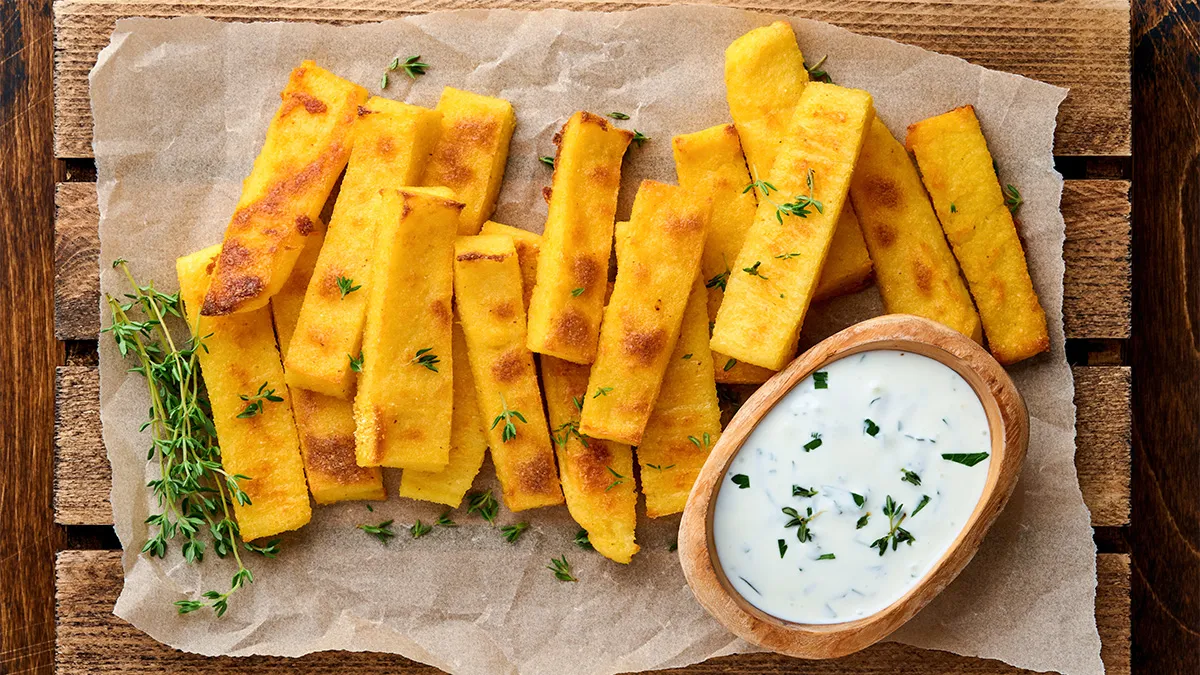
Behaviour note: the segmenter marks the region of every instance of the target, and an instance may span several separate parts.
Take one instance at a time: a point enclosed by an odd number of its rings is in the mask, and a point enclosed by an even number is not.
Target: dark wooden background
[[[1119,357],[1133,368],[1134,451],[1132,525],[1127,528],[1105,528],[1097,540],[1102,550],[1132,553],[1133,617],[1133,665],[1135,673],[1200,674],[1200,4],[1195,0],[1134,0],[1132,15],[1134,160],[1088,159],[1089,168],[1133,181],[1134,310],[1132,338]],[[52,521],[54,367],[94,354],[94,342],[57,342],[53,330],[54,184],[94,172],[90,160],[55,160],[53,149],[53,42],[51,0],[0,0],[0,292],[6,302],[0,310],[0,675],[52,672],[54,640],[54,555],[62,549],[110,548],[116,543],[109,527],[61,527]]]

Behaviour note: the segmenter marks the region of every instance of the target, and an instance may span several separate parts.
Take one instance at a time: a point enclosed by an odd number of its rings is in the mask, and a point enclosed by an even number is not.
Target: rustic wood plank
[[[1122,526],[1129,521],[1130,433],[1130,375],[1128,367],[1078,367],[1073,369],[1075,376],[1078,425],[1076,464],[1085,501],[1091,510],[1093,526]],[[108,500],[111,476],[100,435],[98,407],[98,370],[89,366],[59,367],[58,403],[59,411],[56,433],[56,521],[63,524],[111,524],[111,513]]]
[[[55,313],[55,334],[58,340],[93,339],[99,330],[98,308],[99,282],[98,264],[99,244],[96,226],[99,218],[95,183],[59,183],[55,191],[55,270],[54,291]],[[58,227],[60,223],[68,226]]]
[[[1066,263],[1064,309],[1064,326],[1068,338],[1124,338],[1130,334],[1130,279],[1131,275],[1128,182],[1103,180],[1065,181],[1062,208],[1067,230],[1064,257]],[[94,339],[99,329],[98,290],[98,248],[96,195],[93,183],[67,183],[57,186],[56,331],[59,339]]]
[[[1140,673],[1200,673],[1200,498],[1200,305],[1200,106],[1200,0],[1141,0],[1134,11],[1135,76],[1134,99],[1139,107],[1134,129],[1139,155],[1133,164],[1136,264],[1134,298],[1137,308],[1129,350],[1137,394],[1134,403],[1134,482],[1136,489],[1129,543],[1136,562],[1133,589],[1135,659]]]
[[[1068,337],[1107,338],[1128,338],[1131,330],[1131,286],[1132,274],[1129,181],[1111,180],[1065,181],[1061,207],[1067,226],[1063,252],[1065,262],[1064,285],[1064,329]]]
[[[111,473],[101,437],[99,414],[99,384],[98,369],[88,366],[60,366],[56,370],[55,459],[54,482],[54,515],[56,523],[78,525],[105,525],[113,523],[107,497],[98,503],[96,491],[101,489],[107,496],[107,488],[103,485],[111,482]]]
[[[860,33],[882,36],[953,55],[990,68],[1013,72],[1071,89],[1059,116],[1056,153],[1063,155],[1129,155],[1130,149],[1129,1],[1125,0],[1062,0],[1052,3],[1035,0],[812,0],[799,7],[789,0],[731,0],[727,3],[748,9],[826,20]],[[167,17],[190,13],[231,21],[284,20],[347,23],[376,21],[438,9],[505,7],[524,9],[558,8],[614,11],[665,3],[659,0],[364,0],[59,0],[55,1],[55,152],[60,157],[91,157],[91,121],[87,77],[99,50],[107,44],[117,18],[128,16]]]
[[[158,643],[110,613],[122,584],[119,551],[63,551],[57,560],[57,675],[88,675],[186,672],[192,675],[240,675],[302,672],[317,675],[352,672],[356,675],[421,675],[442,672],[391,654],[326,652],[293,659],[272,657],[208,658],[177,651]],[[792,672],[803,664],[803,672],[815,675],[906,675],[952,673],[981,675],[1029,673],[1002,663],[888,643],[875,646],[850,657],[827,661],[801,661],[774,654],[748,654],[714,659],[680,671],[694,674]],[[1129,556],[1117,554],[1098,555],[1097,621],[1102,643],[1102,655],[1108,675],[1127,675],[1130,671]]]

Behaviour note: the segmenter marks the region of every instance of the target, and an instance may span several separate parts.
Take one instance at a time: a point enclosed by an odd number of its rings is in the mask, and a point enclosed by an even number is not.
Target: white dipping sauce
[[[983,406],[971,386],[954,370],[929,357],[897,351],[875,350],[841,358],[797,384],[763,418],[736,455],[723,478],[715,504],[713,532],[718,561],[733,588],[751,604],[769,615],[797,623],[824,624],[847,622],[879,612],[907,593],[935,564],[960,533],[980,499],[990,466],[990,433]],[[889,496],[897,507],[892,518],[884,513]]]

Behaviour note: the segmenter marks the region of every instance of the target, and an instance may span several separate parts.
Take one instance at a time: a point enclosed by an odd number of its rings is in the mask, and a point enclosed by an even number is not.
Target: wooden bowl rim
[[[691,491],[680,525],[679,553],[686,580],[700,604],[734,634],[758,646],[801,658],[833,658],[859,651],[897,630],[946,587],[967,565],[1010,496],[1018,478],[1028,444],[1028,413],[1023,399],[1005,370],[980,345],[959,333],[927,319],[908,315],[885,315],[853,325],[810,348],[756,391],[736,414],[709,455]],[[877,350],[900,350],[933,358],[959,373],[971,386],[983,405],[991,434],[990,470],[978,503],[957,536],[920,581],[889,606],[870,616],[836,624],[801,624],[774,617],[752,605],[730,585],[718,563],[712,539],[712,521],[717,493],[731,462],[757,424],[789,392],[812,372],[853,354]]]

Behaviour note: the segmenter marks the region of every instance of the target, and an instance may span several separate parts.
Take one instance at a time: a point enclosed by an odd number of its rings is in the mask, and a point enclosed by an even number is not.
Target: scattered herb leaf
[[[284,398],[275,394],[275,389],[267,389],[268,382],[264,381],[255,394],[250,396],[244,395],[238,397],[243,401],[248,402],[246,406],[237,416],[237,418],[250,418],[262,413],[266,402],[283,402]]]
[[[551,564],[546,567],[553,572],[556,579],[566,582],[576,582],[577,578],[572,575],[570,565],[564,555],[559,558],[551,558]]]
[[[353,280],[344,276],[340,275],[337,278],[336,282],[342,298],[349,294],[361,289],[361,285],[354,285]]]
[[[387,520],[376,525],[362,524],[357,527],[385,544],[395,536],[395,532],[390,528],[394,520]]]
[[[411,361],[412,364],[416,364],[434,372],[439,372],[436,366],[440,361],[437,355],[430,353],[433,348],[424,348],[417,351],[414,358]]]
[[[949,453],[941,455],[943,459],[961,464],[970,467],[975,466],[989,457],[989,453],[982,452],[976,453]]]
[[[517,541],[529,526],[529,523],[525,522],[519,522],[515,524],[502,527],[500,531],[503,537],[507,542],[512,543]]]
[[[523,424],[528,422],[521,412],[509,409],[503,395],[501,395],[502,408],[502,412],[495,417],[491,425],[490,429],[494,429],[502,420],[504,423],[501,436],[502,442],[506,443],[517,436],[517,429],[513,420],[515,419]]]
[[[865,433],[873,437],[877,436],[881,428],[874,422],[869,418],[864,420],[864,429]]]
[[[732,482],[737,485],[741,489],[746,489],[750,487],[750,477],[744,474],[736,474],[731,477]]]

